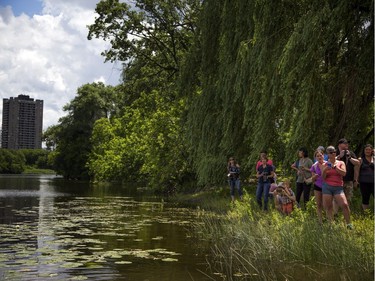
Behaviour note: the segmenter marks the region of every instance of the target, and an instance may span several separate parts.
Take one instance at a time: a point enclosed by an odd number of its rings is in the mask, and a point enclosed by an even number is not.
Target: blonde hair
[[[323,151],[319,149],[318,149],[314,152],[314,156],[316,159],[316,155],[319,153],[323,155],[324,155],[324,151]]]
[[[290,188],[291,181],[289,180],[291,179],[285,179],[284,182],[284,187],[286,187]]]

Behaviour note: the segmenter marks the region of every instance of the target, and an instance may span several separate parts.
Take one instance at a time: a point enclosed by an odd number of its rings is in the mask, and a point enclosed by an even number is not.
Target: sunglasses
[[[329,154],[336,154],[336,151],[331,151],[329,152],[327,153]]]

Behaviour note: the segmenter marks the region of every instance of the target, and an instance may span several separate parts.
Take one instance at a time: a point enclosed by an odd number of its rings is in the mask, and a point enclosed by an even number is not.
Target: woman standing
[[[259,166],[263,165],[262,164],[262,160],[263,158],[267,158],[267,164],[273,166],[273,161],[267,157],[267,153],[266,151],[262,151],[260,154],[259,159],[256,164],[256,173],[258,170]]]
[[[259,159],[256,164],[256,172],[258,172],[258,167],[262,165],[262,160],[263,158],[267,158],[267,164],[273,167],[274,173],[274,178],[272,178],[270,179],[270,183],[271,185],[274,184],[276,185],[276,177],[277,177],[275,172],[276,170],[272,160],[267,156],[267,151],[262,151],[260,154]]]
[[[263,208],[264,210],[268,210],[268,203],[269,195],[270,181],[274,176],[274,171],[272,166],[268,164],[267,163],[267,158],[263,158],[261,159],[262,163],[263,164],[259,166],[257,170],[258,186],[257,184],[256,196],[257,202],[261,209],[262,209],[262,194],[264,198],[264,203]]]
[[[309,201],[311,184],[308,184],[304,181],[312,176],[312,175],[310,171],[311,167],[313,164],[312,160],[308,157],[308,153],[306,148],[300,148],[298,151],[298,155],[299,159],[294,163],[291,166],[291,168],[297,171],[296,190],[296,200],[299,207],[300,205],[300,199],[303,192],[304,196],[304,204],[306,208],[306,203]]]
[[[336,149],[332,146],[327,147],[328,161],[321,166],[322,173],[322,177],[324,181],[322,189],[323,197],[323,205],[326,211],[327,217],[330,222],[334,221],[333,220],[333,204],[332,202],[334,198],[336,202],[342,209],[343,213],[348,229],[352,229],[353,227],[350,222],[350,211],[347,200],[344,193],[343,186],[343,178],[346,173],[346,167],[344,162],[336,159]]]
[[[230,187],[230,193],[232,200],[233,203],[235,199],[235,189],[237,189],[238,194],[241,200],[242,200],[242,194],[243,196],[242,190],[240,184],[240,166],[233,157],[230,157],[227,165],[228,179]]]
[[[310,170],[312,172],[312,176],[314,184],[314,194],[317,206],[317,214],[319,223],[322,224],[322,212],[323,202],[322,189],[323,181],[321,168],[324,164],[326,162],[324,159],[324,152],[320,150],[319,149],[314,152],[314,157],[316,161],[313,165]]]
[[[359,157],[360,164],[359,177],[360,189],[362,197],[362,206],[363,210],[369,209],[369,202],[371,194],[372,194],[374,198],[374,153],[372,144],[367,144],[364,148],[361,159]]]

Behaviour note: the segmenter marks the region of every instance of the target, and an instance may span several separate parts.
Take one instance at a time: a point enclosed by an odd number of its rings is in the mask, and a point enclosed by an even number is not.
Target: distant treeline
[[[26,167],[31,167],[41,169],[52,169],[52,166],[48,164],[48,157],[49,151],[42,149],[24,149],[16,150],[4,149],[0,149],[0,174],[19,174],[25,171]]]

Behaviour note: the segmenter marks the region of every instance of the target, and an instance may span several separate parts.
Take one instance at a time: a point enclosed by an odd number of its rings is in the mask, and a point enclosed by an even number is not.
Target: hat
[[[338,143],[339,144],[348,144],[349,142],[344,138],[343,138],[339,140]]]
[[[269,192],[272,193],[275,191],[278,186],[277,184],[273,183],[272,183],[270,187],[270,188]]]
[[[322,146],[318,146],[317,150],[322,151],[324,151],[326,149]]]

